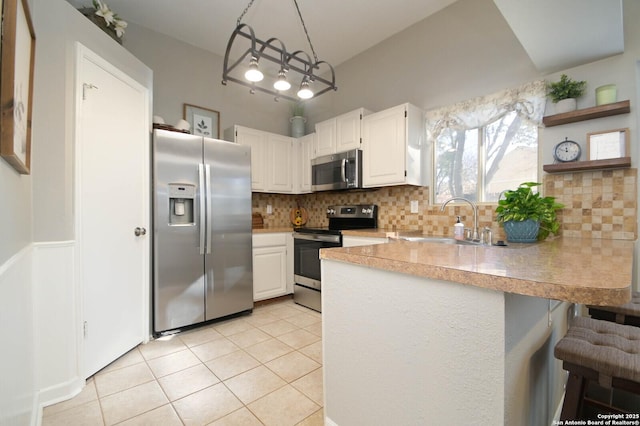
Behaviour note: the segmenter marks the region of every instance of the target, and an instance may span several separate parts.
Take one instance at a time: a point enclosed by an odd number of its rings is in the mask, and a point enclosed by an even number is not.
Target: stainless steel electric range
[[[321,313],[321,274],[319,250],[325,248],[342,247],[342,230],[377,228],[377,219],[378,209],[377,205],[354,205],[332,206],[327,208],[328,227],[306,227],[296,228],[294,234],[294,301],[299,304],[315,310]]]

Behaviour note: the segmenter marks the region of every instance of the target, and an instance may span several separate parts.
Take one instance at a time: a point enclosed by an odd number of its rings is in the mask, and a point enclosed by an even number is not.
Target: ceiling
[[[547,73],[569,68],[624,52],[623,18],[623,7],[622,0],[494,0],[494,2],[509,24],[516,36],[539,71]]]
[[[622,8],[622,0],[493,0],[536,67],[542,73],[551,73],[623,52],[624,47]],[[457,1],[448,0],[297,0],[300,10],[319,60],[327,61],[334,67]],[[109,7],[124,20],[153,30],[224,57],[227,41],[250,0],[105,0]],[[285,43],[287,51],[303,50],[312,55],[299,18],[293,0],[256,0],[241,21],[253,28],[258,39],[266,40],[274,36]],[[87,7],[92,0],[66,0],[75,7]]]
[[[336,66],[447,6],[457,0],[298,0],[299,7],[318,58]],[[106,4],[122,19],[164,34],[224,57],[227,42],[249,0],[105,0]],[[288,51],[303,50],[312,55],[293,0],[256,0],[241,21],[254,29],[257,38],[264,40],[275,37],[283,41]],[[91,5],[91,0],[66,0],[76,7]]]

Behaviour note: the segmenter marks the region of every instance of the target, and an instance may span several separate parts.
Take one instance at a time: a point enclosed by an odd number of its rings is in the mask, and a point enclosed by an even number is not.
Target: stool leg
[[[567,382],[564,400],[560,420],[577,420],[581,415],[582,405],[586,388],[587,381],[583,376],[570,372]]]

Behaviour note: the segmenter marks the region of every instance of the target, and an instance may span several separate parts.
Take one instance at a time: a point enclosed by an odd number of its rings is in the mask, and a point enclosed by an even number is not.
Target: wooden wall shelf
[[[548,173],[559,173],[575,171],[579,171],[603,169],[626,168],[631,167],[631,157],[621,157],[621,158],[598,160],[582,161],[544,165],[543,170]]]
[[[592,107],[555,115],[543,117],[543,122],[546,127],[551,127],[586,120],[622,114],[629,113],[630,111],[630,101],[628,100]]]

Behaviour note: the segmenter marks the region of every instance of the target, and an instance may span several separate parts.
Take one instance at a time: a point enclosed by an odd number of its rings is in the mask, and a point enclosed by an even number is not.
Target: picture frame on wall
[[[31,129],[35,44],[35,35],[27,0],[2,0],[2,13],[4,17],[2,25],[1,53],[0,102],[0,156],[15,168],[20,174],[29,174],[31,165]]]
[[[220,135],[220,113],[217,111],[202,107],[185,103],[183,106],[183,117],[190,125],[191,132],[192,134],[206,137],[219,139]]]
[[[630,156],[630,145],[629,128],[618,129],[587,133],[587,160],[599,160],[612,159]]]

